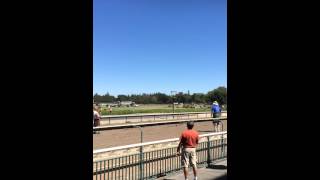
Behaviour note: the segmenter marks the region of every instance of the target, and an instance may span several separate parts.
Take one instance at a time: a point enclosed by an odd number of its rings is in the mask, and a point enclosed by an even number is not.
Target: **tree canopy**
[[[192,94],[187,93],[179,92],[173,96],[158,92],[159,93],[147,94],[145,93],[141,94],[123,95],[123,94],[116,96],[118,97],[113,96],[108,93],[104,95],[100,95],[96,93],[93,97],[95,102],[99,103],[106,102],[104,103],[110,102],[108,103],[119,101],[133,101],[138,104],[165,104],[172,103],[173,99],[176,102],[188,104],[189,103],[194,103],[199,104],[201,103],[206,104],[211,103],[216,100],[219,104],[223,105],[227,104],[227,88],[225,87],[219,87],[215,89],[206,93],[207,94],[201,93],[195,93],[191,95]]]

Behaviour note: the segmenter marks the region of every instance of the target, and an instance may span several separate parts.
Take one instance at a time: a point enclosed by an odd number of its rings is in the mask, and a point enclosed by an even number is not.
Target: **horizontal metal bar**
[[[195,114],[207,114],[212,112],[209,111],[207,112],[189,112],[173,113],[158,113],[142,114],[135,114],[119,115],[105,115],[100,117],[103,118],[115,118],[120,117],[118,118],[123,117],[133,117],[150,116],[159,116],[174,115],[178,115]],[[220,113],[227,113],[227,111],[223,111]]]
[[[195,122],[207,121],[218,120],[227,120],[227,117],[222,117],[218,118],[212,118],[194,119],[174,120],[166,120],[150,122],[143,122],[133,123],[131,124],[127,123],[115,125],[109,125],[103,126],[93,127],[93,130],[104,130],[115,129],[128,128],[132,128],[135,126],[153,126],[163,124],[175,124],[187,122],[191,120]]]
[[[167,159],[171,157],[175,157],[177,155],[173,154],[175,155],[171,155],[163,157],[155,157],[151,159],[147,160],[144,160],[144,162],[149,163],[147,162],[152,162],[154,161]],[[209,148],[212,149],[222,147],[222,146],[227,147],[227,143],[222,143],[224,144],[220,144],[212,146]],[[199,152],[207,150],[207,147],[202,147],[204,148],[198,148],[197,147],[196,152]],[[99,163],[104,161],[106,160],[102,160],[98,161],[93,162],[95,163]],[[154,151],[144,152],[144,154],[152,152],[156,152],[159,150]],[[210,141],[210,142],[214,142],[219,140],[212,140],[214,141]],[[207,142],[203,142],[200,144],[204,144]],[[125,156],[121,157],[123,158],[127,157]],[[173,149],[176,149],[174,146]],[[172,149],[170,148],[165,148],[168,149]],[[135,154],[133,155],[137,155],[139,154]]]

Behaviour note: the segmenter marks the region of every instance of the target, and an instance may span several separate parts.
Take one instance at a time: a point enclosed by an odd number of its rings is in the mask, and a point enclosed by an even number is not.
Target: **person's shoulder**
[[[182,133],[183,134],[187,133],[189,131],[187,130],[183,130]]]
[[[185,135],[190,134],[190,130],[186,129],[187,130],[183,130],[182,135]]]
[[[185,136],[186,135],[185,131],[186,130],[182,131],[180,136],[181,138]]]

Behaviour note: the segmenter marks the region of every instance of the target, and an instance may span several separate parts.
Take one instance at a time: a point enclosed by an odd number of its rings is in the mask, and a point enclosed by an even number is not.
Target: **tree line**
[[[192,94],[180,92],[172,96],[162,93],[158,92],[158,93],[147,94],[145,93],[137,95],[138,94],[127,95],[123,95],[123,94],[116,96],[118,97],[113,96],[108,93],[104,95],[94,94],[93,99],[94,97],[94,101],[98,103],[107,102],[112,103],[110,102],[125,101],[132,101],[138,104],[166,104],[174,102],[182,103],[186,104],[190,103],[203,104],[213,103],[211,102],[216,101],[222,105],[227,104],[227,88],[225,87],[219,87],[215,89],[206,93],[194,93]]]

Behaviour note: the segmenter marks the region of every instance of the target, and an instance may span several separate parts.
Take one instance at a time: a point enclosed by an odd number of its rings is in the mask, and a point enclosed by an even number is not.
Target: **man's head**
[[[188,129],[192,129],[194,125],[194,122],[193,121],[189,121],[188,123],[187,121],[187,127]]]

